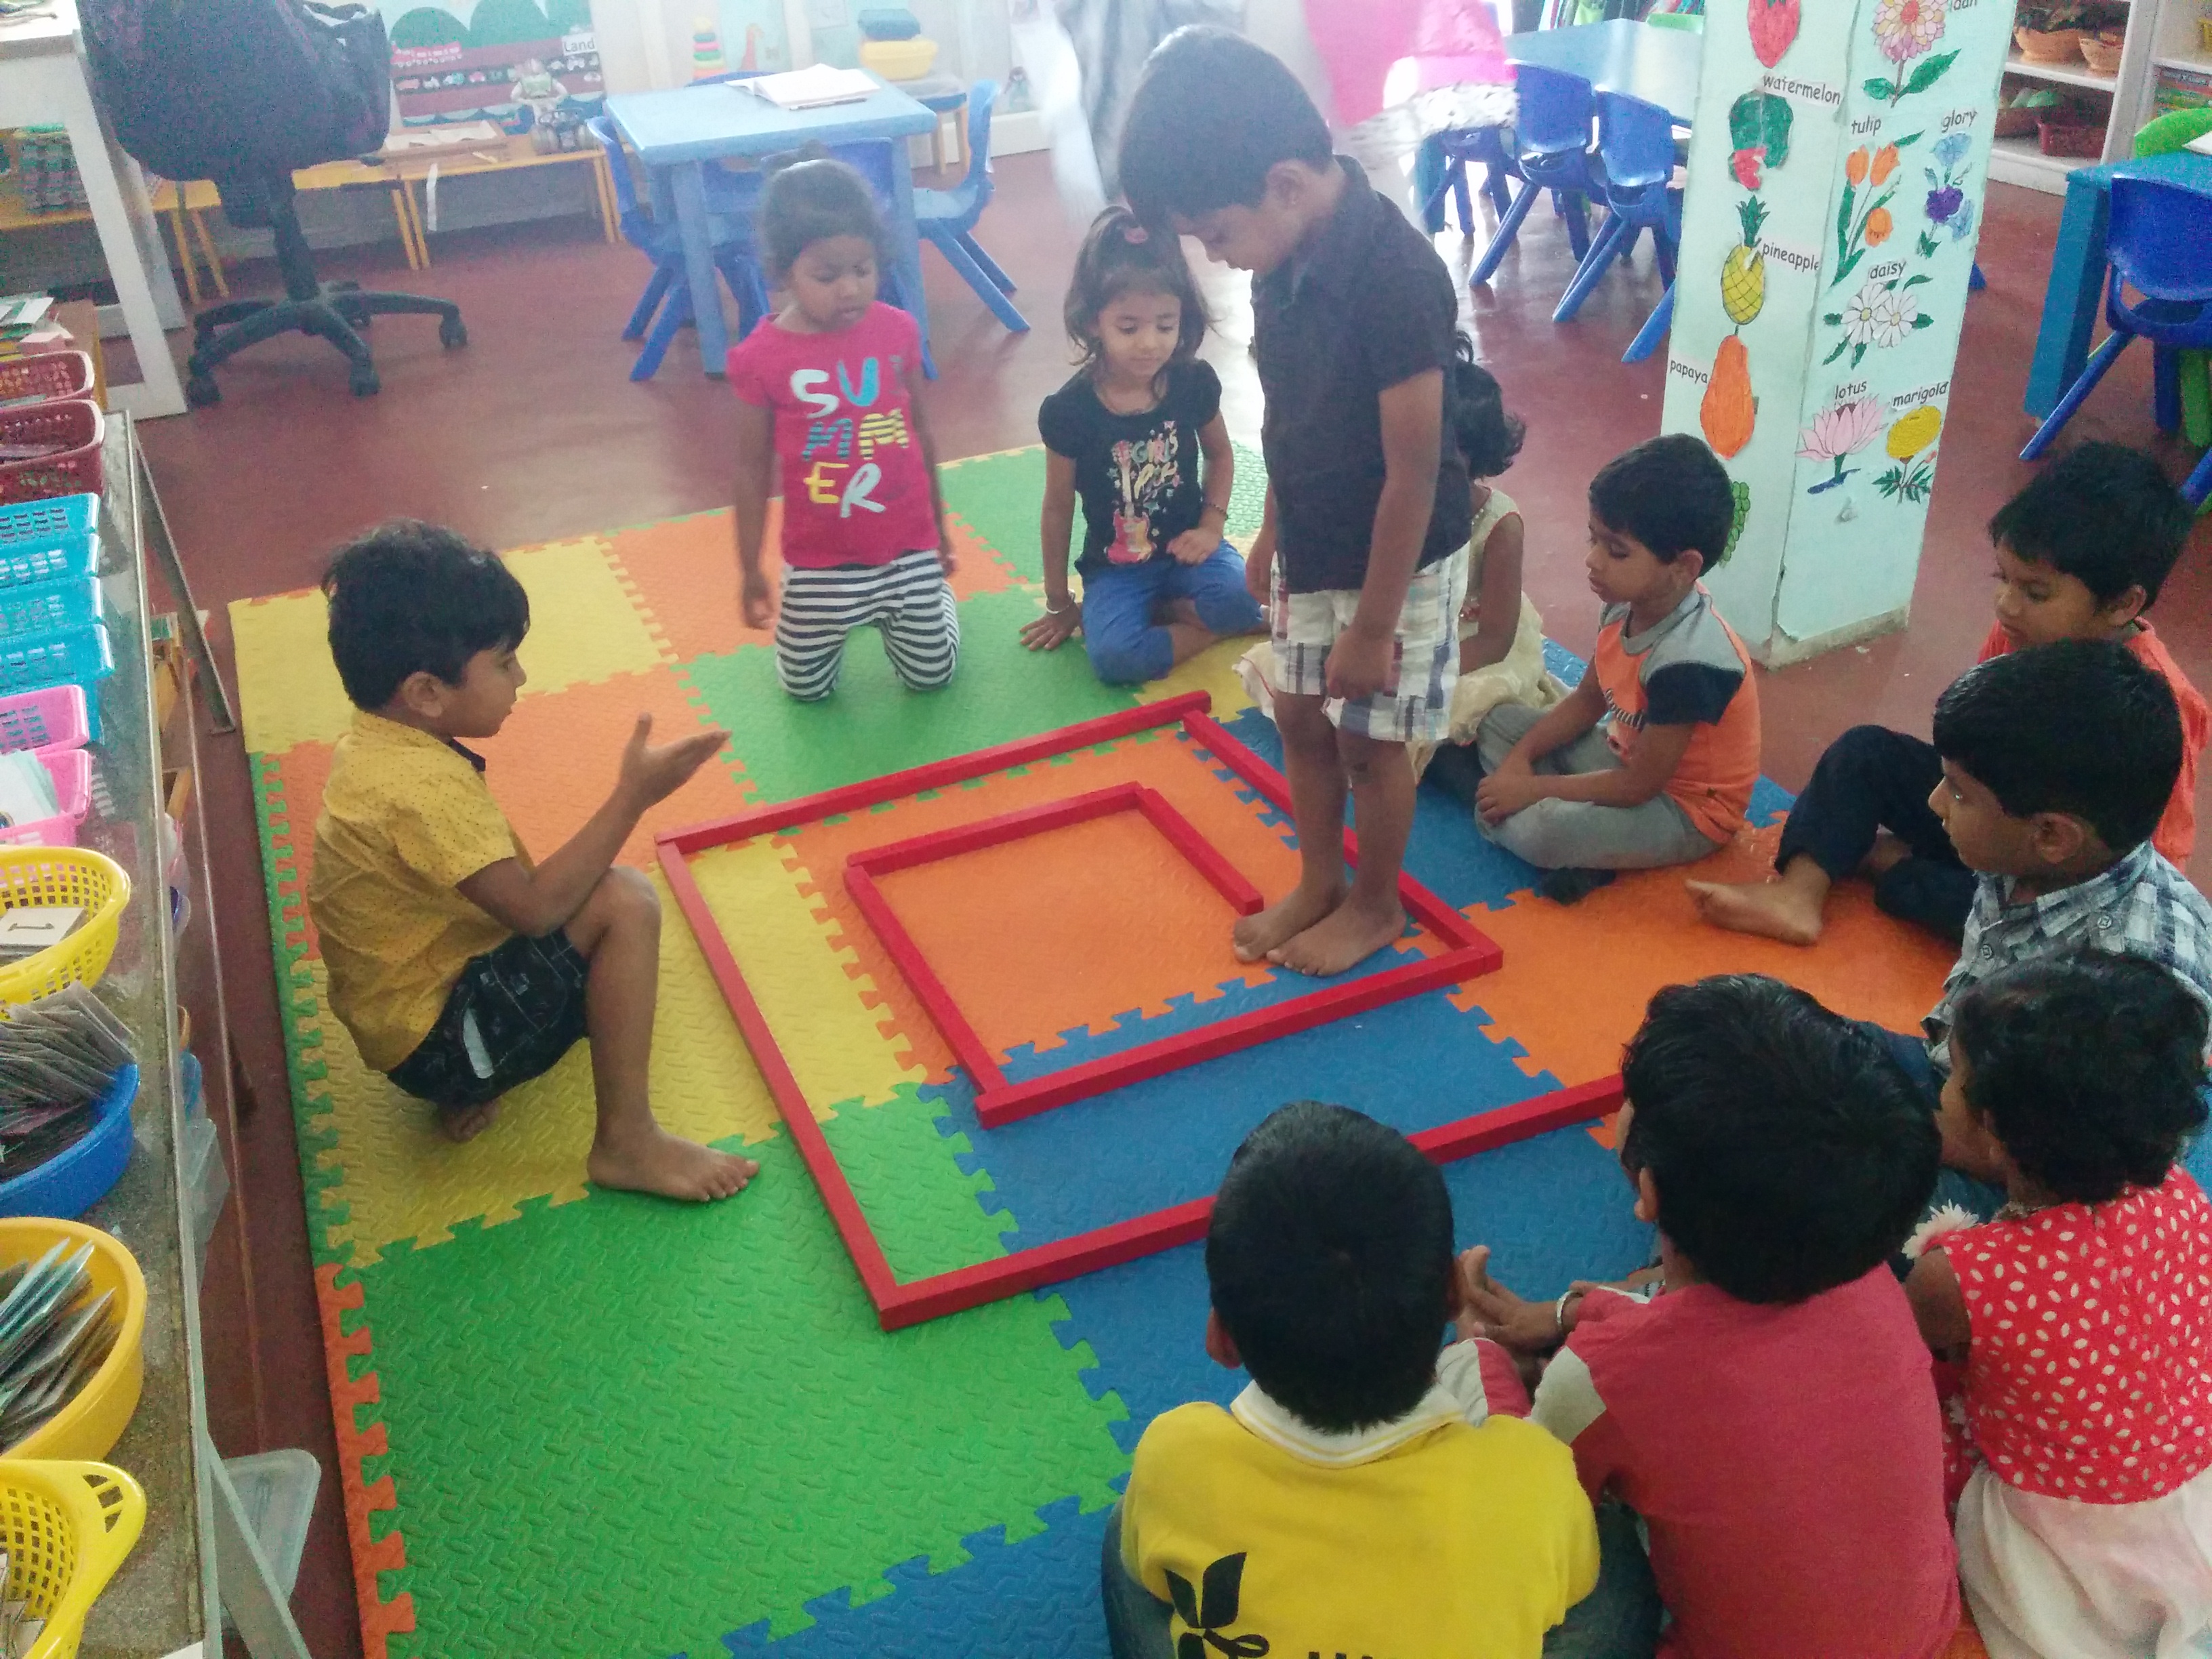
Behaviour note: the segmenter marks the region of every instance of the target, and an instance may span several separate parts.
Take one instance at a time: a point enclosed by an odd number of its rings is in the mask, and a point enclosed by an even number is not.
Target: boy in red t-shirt
[[[1926,1350],[1888,1258],[1904,1242],[1935,1185],[1941,1140],[1926,1100],[1875,1033],[1764,975],[1724,975],[1660,990],[1623,1060],[1626,1100],[1614,1131],[1639,1218],[1657,1228],[1660,1271],[1636,1290],[1577,1284],[1556,1302],[1524,1302],[1489,1279],[1482,1248],[1463,1257],[1461,1334],[1500,1341],[1532,1367],[1548,1352],[1528,1414],[1571,1446],[1583,1486],[1600,1506],[1600,1586],[1547,1641],[1547,1659],[1638,1651],[1621,1638],[1636,1632],[1648,1654],[1661,1603],[1673,1620],[1656,1649],[1661,1659],[1931,1659],[1945,1651],[1960,1618],[1954,1551],[1944,1506],[1944,1436]],[[1633,1520],[1648,1534],[1648,1575]],[[1515,1407],[1493,1389],[1494,1412]]]
[[[2212,738],[2212,712],[2143,617],[2179,557],[2193,520],[2188,506],[2151,457],[2121,446],[2091,442],[2071,453],[2004,505],[1988,525],[1997,562],[1995,619],[1977,660],[2064,640],[2118,641],[2168,682],[2182,714],[2184,763],[2152,844],[2175,867],[2185,870],[2194,846],[2197,759]],[[1957,940],[1974,898],[1975,876],[1961,861],[1927,799],[1942,778],[1942,760],[1930,743],[1870,724],[1850,729],[1826,750],[1790,817],[1775,857],[1778,879],[1754,884],[1688,883],[1689,890],[1707,920],[1723,927],[1808,945],[1820,937],[1826,895],[1834,883],[1862,872],[1874,878],[1875,902],[1887,913]]]
[[[1726,547],[1735,509],[1727,472],[1701,440],[1679,433],[1650,440],[1608,462],[1589,485],[1589,584],[1606,607],[1589,669],[1577,689],[1549,710],[1506,703],[1484,719],[1476,738],[1485,775],[1474,802],[1486,836],[1549,873],[1537,890],[1561,902],[1574,902],[1622,870],[1693,862],[1727,842],[1741,826],[1761,759],[1759,704],[1747,655],[1698,580]]]
[[[909,690],[942,688],[956,670],[960,632],[948,577],[954,566],[937,484],[935,457],[920,404],[921,343],[914,319],[876,298],[884,237],[866,181],[845,163],[817,158],[777,170],[763,189],[758,232],[765,263],[791,301],[728,353],[726,375],[740,403],[735,516],[745,623],[758,629],[775,617],[778,678],[789,695],[817,701],[836,689],[848,634],[856,626],[876,625],[895,672]],[[763,562],[766,506],[781,480],[784,586],[781,608]]]

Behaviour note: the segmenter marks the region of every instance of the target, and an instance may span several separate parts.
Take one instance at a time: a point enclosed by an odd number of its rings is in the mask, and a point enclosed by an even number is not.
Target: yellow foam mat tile
[[[327,1235],[332,1245],[352,1242],[357,1267],[374,1262],[394,1240],[412,1239],[420,1249],[447,1242],[454,1224],[481,1217],[486,1226],[515,1219],[521,1201],[544,1195],[556,1206],[586,1197],[585,1164],[595,1115],[588,1046],[580,1042],[550,1072],[506,1096],[495,1123],[472,1140],[457,1146],[435,1133],[428,1109],[362,1063],[349,1036],[328,1008],[326,969],[312,959],[313,1024],[323,1040],[301,1055],[304,1065],[322,1061],[330,1109],[321,1125],[337,1138],[316,1160],[342,1176],[323,1200],[344,1212]],[[700,951],[656,873],[664,913],[652,1080],[656,1115],[672,1133],[708,1142],[759,1142],[775,1133],[779,1117]]]
[[[1261,635],[1222,639],[1174,668],[1165,678],[1132,689],[1139,702],[1150,703],[1200,689],[1212,694],[1211,714],[1217,720],[1230,720],[1255,704],[1235,672],[1235,663],[1253,646],[1261,642]]]
[[[326,603],[319,591],[234,602],[229,608],[245,741],[248,751],[276,756],[304,742],[333,743],[349,727],[353,712],[328,651]]]
[[[902,1084],[923,1082],[927,1073],[912,1060],[872,978],[861,970],[853,948],[833,941],[826,904],[799,891],[807,877],[796,851],[786,842],[762,839],[708,851],[691,860],[690,869],[796,1079],[810,1102],[884,1103]]]

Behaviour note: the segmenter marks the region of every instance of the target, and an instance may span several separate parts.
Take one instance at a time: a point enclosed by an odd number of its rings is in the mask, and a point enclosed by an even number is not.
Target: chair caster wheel
[[[204,344],[216,333],[218,324],[204,315],[194,317],[193,328],[196,345]]]
[[[374,369],[356,370],[349,377],[349,387],[356,397],[366,397],[377,394],[380,389],[380,380]]]
[[[446,318],[441,322],[439,334],[441,345],[448,349],[454,349],[465,346],[468,343],[468,334],[465,325],[459,316]]]
[[[187,404],[192,407],[206,407],[220,403],[222,394],[219,386],[210,374],[193,374],[188,376],[184,388]]]

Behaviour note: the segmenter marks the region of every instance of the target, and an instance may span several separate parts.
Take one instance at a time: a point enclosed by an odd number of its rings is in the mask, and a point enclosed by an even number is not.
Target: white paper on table
[[[386,154],[414,150],[440,149],[482,143],[495,144],[502,142],[501,133],[487,120],[403,130],[388,134],[382,149]]]
[[[427,173],[425,181],[425,229],[435,233],[439,228],[438,204],[438,187],[440,177],[440,165],[434,161]]]

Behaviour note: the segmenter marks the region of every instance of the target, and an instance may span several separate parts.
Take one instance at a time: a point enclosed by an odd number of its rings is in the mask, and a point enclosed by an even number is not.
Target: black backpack
[[[213,179],[233,223],[264,223],[270,191],[288,191],[291,170],[380,149],[390,125],[389,48],[382,17],[362,4],[323,5],[310,0],[82,0],[81,16],[96,96],[124,149],[161,178],[181,180]]]

